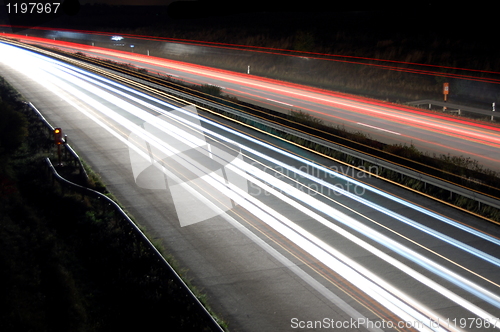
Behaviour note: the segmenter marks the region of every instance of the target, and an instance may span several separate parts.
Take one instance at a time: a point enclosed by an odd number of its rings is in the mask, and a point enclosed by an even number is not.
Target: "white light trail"
[[[359,201],[365,205],[370,206],[388,215],[406,223],[455,246],[488,261],[493,264],[500,266],[499,260],[476,249],[462,243],[402,216],[348,192],[330,184],[315,178],[306,173],[290,168],[290,166],[281,163],[281,165],[302,176],[318,182],[322,185],[330,188],[341,193],[346,196]],[[429,264],[421,258],[417,258],[413,255],[405,254],[405,251],[398,251],[404,256],[417,262],[427,268],[434,271],[463,288],[467,289],[498,307],[498,300],[492,300],[491,294],[484,295],[484,290],[480,289],[479,294],[476,286],[459,278],[451,278],[448,272],[443,272],[443,268],[436,264]],[[112,101],[129,112],[137,116],[140,109],[134,107],[132,108],[125,102],[111,95],[106,95],[105,98]],[[99,93],[99,89],[86,84],[85,88],[94,93]],[[276,164],[280,164],[280,162],[264,155],[260,154],[261,157],[266,158]],[[242,146],[245,149],[258,156],[257,152]],[[124,93],[115,89],[111,89],[113,92],[123,94]],[[388,242],[379,239],[379,242],[384,243],[388,246]],[[106,112],[108,116],[113,117],[113,113]],[[148,119],[143,119],[146,121],[151,121],[151,115]],[[102,85],[104,84],[94,81],[94,83]],[[153,105],[147,105],[151,108],[155,108]],[[202,131],[207,129],[201,128],[197,128]],[[71,79],[68,75],[66,79]],[[222,136],[218,138],[224,139]],[[84,78],[81,74],[80,77]],[[137,98],[135,101],[139,101]],[[210,134],[217,135],[215,133]]]
[[[320,216],[312,210],[322,212],[383,245],[495,306],[500,308],[500,297],[484,289],[470,281],[377,232],[313,197],[240,160],[229,166],[235,171],[287,203],[360,246],[480,317],[484,319],[495,319],[492,315],[386,254]],[[417,302],[305,230],[254,197],[213,174],[203,179],[219,191],[224,193],[308,252],[333,269],[402,318],[420,319],[438,316]],[[244,145],[233,141],[204,127],[195,125],[184,119],[171,114],[138,98],[127,95],[123,92],[105,85],[99,81],[118,86],[118,84],[102,78],[98,81],[88,77],[96,75],[86,73],[67,65],[62,66],[79,73],[70,72],[66,69],[57,73],[45,66],[44,70],[67,80],[76,82],[72,76],[77,76],[143,105],[203,132],[237,146],[251,154],[261,157],[294,173],[329,188],[443,241],[500,267],[500,260],[494,257],[376,204],[346,191]],[[244,139],[252,143],[257,144],[347,181],[419,211],[498,245],[499,240],[481,232],[473,230],[444,217],[383,192],[291,154],[200,117],[200,120]],[[52,82],[93,107],[171,156],[178,153],[175,148],[167,146],[150,133],[134,124],[80,91],[52,76]],[[104,93],[98,88],[86,82],[78,81],[78,86],[113,103],[131,114],[160,128],[189,141],[192,145],[199,146],[201,142],[195,142],[194,138],[169,123],[162,121],[119,98],[108,93]],[[183,110],[126,87],[119,88],[183,112]],[[128,145],[122,135],[107,127],[108,131]],[[83,111],[100,125],[106,125],[88,112]],[[204,166],[184,160],[196,168],[201,170]],[[32,62],[33,70],[38,66]],[[60,68],[61,64],[51,61]],[[188,116],[195,116],[187,111]]]
[[[295,197],[303,196],[299,199],[307,204],[325,213],[362,233],[372,238],[413,261],[440,275],[450,281],[464,288],[465,285],[471,288],[467,289],[487,301],[491,302],[500,307],[495,295],[488,292],[465,279],[445,269],[439,265],[412,251],[363,225],[355,220],[332,208],[320,202],[292,187],[286,188],[282,184],[277,187],[279,188]],[[493,316],[450,292],[436,283],[399,263],[392,258],[389,262],[397,267],[428,286],[433,287],[442,294],[465,308],[466,308],[484,319],[492,319]],[[123,119],[113,111],[94,101],[87,100],[87,102],[110,118],[118,122],[125,127],[139,135],[144,137],[150,144],[154,144],[159,149],[168,149],[165,153],[169,155],[176,155],[180,152],[171,147],[167,147],[153,136],[143,129],[128,121]],[[160,122],[157,118],[150,114],[143,112],[139,109],[122,101],[116,104],[118,104],[132,114],[147,122],[149,122],[170,133],[178,135],[179,139],[187,139],[191,136],[179,131],[179,129],[165,122]],[[282,216],[272,221],[255,212],[262,210],[262,204],[259,210],[252,209],[252,206],[248,206],[247,201],[255,199],[247,195],[246,200],[238,200],[238,204],[243,206],[263,220],[270,224],[273,228],[282,229],[273,223],[277,220],[284,221],[286,219]],[[220,183],[205,179],[210,182],[210,185],[225,193],[229,197],[236,198],[226,189],[224,184],[221,188]],[[74,95],[84,98],[84,94],[66,85],[64,89]],[[98,94],[99,90],[91,86],[80,82],[79,87],[88,88],[92,92]],[[101,93],[101,97],[107,100],[113,101],[115,97]],[[258,175],[261,179],[267,175],[263,172],[259,172]],[[277,212],[273,210],[267,210],[268,215],[276,214]],[[199,146],[200,142],[196,141],[191,143],[193,147]],[[379,301],[382,301],[371,292],[367,292]],[[323,224],[331,228],[333,224],[327,222]],[[358,287],[362,288],[363,282],[355,283]],[[352,281],[353,275],[349,275],[345,278]],[[289,234],[283,234],[292,238],[298,241],[294,236]],[[319,239],[313,238],[314,243],[318,243]],[[389,287],[387,284],[382,287],[387,290]],[[177,121],[187,121],[178,117]],[[324,261],[325,265],[330,265],[329,261]],[[208,169],[201,172],[204,173],[209,173]],[[208,131],[201,127],[196,129]],[[373,253],[381,251],[372,250]],[[246,169],[248,173],[252,169]],[[369,279],[374,280],[373,275]],[[412,302],[406,298],[406,302]],[[414,317],[420,320],[422,317]],[[256,150],[251,153],[257,154]],[[218,135],[212,132],[211,135]],[[378,285],[383,281],[379,280]],[[194,171],[192,167],[188,169]],[[290,189],[295,192],[290,193]],[[333,257],[338,257],[338,253]],[[349,266],[354,264],[352,261]],[[386,262],[388,256],[385,256]],[[345,256],[342,261],[346,260]],[[359,245],[359,241],[355,242]],[[338,267],[334,271],[338,271]],[[387,303],[385,305],[390,307]]]
[[[392,131],[382,128],[370,125],[363,123],[357,122],[358,125],[366,126],[367,127],[378,130],[390,133],[397,135],[401,135],[401,133]]]
[[[271,101],[277,103],[283,104],[291,107],[294,107],[294,105],[279,101],[271,99],[267,99],[265,100]]]
[[[344,175],[333,171],[327,168],[283,151],[273,146],[268,145],[238,132],[224,127],[214,122],[201,118],[200,120],[214,126],[221,128],[250,142],[258,144],[278,153],[285,155],[333,176],[350,182],[354,185],[375,193],[403,205],[432,217],[464,231],[500,246],[500,239],[494,237],[456,222],[419,206],[406,201],[348,177]],[[78,68],[65,64],[56,63],[57,65],[71,69],[71,71],[81,73],[84,75],[79,77],[92,77],[109,85],[119,86],[125,90],[133,93],[142,97],[171,108],[175,108],[184,112],[183,110],[165,102],[154,98],[148,95],[134,90],[128,87],[122,86],[115,82],[84,71]],[[126,97],[145,106],[152,108],[165,115],[165,111],[149,104],[138,98],[128,96]],[[124,96],[124,93],[103,84],[94,82],[104,88]],[[295,172],[296,170],[288,166],[288,169]],[[193,116],[191,113],[189,116]]]

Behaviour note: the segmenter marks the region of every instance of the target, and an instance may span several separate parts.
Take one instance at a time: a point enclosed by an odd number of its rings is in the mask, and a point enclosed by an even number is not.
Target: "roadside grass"
[[[107,191],[106,186],[98,173],[94,172],[92,168],[84,161],[82,159],[82,162],[89,176],[88,187],[105,194],[119,205],[120,207],[136,225],[148,238],[148,239],[161,254],[162,256],[176,272],[181,277],[183,281],[211,314],[217,322],[224,330],[228,331],[228,323],[216,314],[214,310],[211,308],[209,299],[207,295],[193,285],[192,280],[188,277],[189,273],[188,269],[181,266],[181,265],[165,248],[161,240],[152,236],[148,235],[148,230],[141,226],[124,206],[122,206],[117,198],[112,193]]]

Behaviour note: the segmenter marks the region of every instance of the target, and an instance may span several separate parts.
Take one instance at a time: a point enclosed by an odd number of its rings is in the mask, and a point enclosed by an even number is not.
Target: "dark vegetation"
[[[16,331],[150,331],[158,329],[173,331],[210,331],[205,320],[162,262],[137,237],[129,224],[118,218],[113,211],[89,198],[74,194],[50,181],[43,157],[53,151],[53,145],[47,136],[47,130],[37,119],[29,108],[18,100],[18,95],[2,80],[0,84],[0,193],[0,328],[1,332]],[[96,189],[105,190],[97,182]]]

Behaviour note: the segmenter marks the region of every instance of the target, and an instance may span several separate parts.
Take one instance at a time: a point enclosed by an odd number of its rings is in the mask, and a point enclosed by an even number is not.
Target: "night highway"
[[[485,167],[497,171],[500,164],[500,138],[498,127],[494,124],[489,125],[446,115],[428,112],[424,110],[345,95],[333,92],[290,83],[216,69],[158,57],[141,55],[121,50],[113,50],[100,47],[88,47],[93,44],[113,46],[110,42],[111,35],[93,35],[78,33],[33,31],[44,36],[48,39],[12,35],[19,39],[48,46],[55,46],[63,49],[130,64],[183,81],[196,84],[209,84],[223,87],[223,93],[260,105],[285,112],[292,110],[303,110],[335,126],[341,126],[352,132],[363,132],[375,139],[385,143],[413,145],[418,149],[431,155],[446,155],[470,157]],[[179,44],[177,47],[189,52],[206,52],[199,47]],[[133,39],[133,42],[142,43],[142,49],[148,48],[148,42],[153,47],[159,43],[145,40]],[[87,45],[58,41],[58,39],[77,40]],[[210,52],[219,52],[222,56],[227,50],[210,47]],[[162,43],[162,47],[175,49],[175,43]]]
[[[64,129],[76,150],[99,173],[110,190],[150,233],[157,239],[187,268],[194,283],[208,294],[214,308],[230,321],[231,331],[349,330],[358,331],[488,331],[499,327],[500,297],[500,232],[498,228],[468,214],[358,172],[340,173],[344,166],[230,122],[206,116],[201,108],[155,97],[141,92],[141,83],[134,89],[67,64],[0,42],[0,69],[3,76],[51,121]],[[278,107],[284,103],[317,114],[326,120],[339,119],[349,127],[367,130],[376,138],[412,143],[431,152],[442,153],[453,151],[473,156],[488,166],[498,166],[500,138],[495,127],[434,116],[415,110],[352,98],[342,98],[335,94],[284,83],[172,62],[99,49],[91,53],[139,63],[143,66],[194,81],[222,86],[233,94]]]

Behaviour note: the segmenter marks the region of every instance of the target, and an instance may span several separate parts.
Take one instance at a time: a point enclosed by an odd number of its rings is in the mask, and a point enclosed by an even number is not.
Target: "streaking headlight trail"
[[[465,233],[469,236],[496,246],[500,245],[499,239],[448,218],[313,162],[201,116],[194,106],[179,107],[78,68],[15,48],[0,44],[0,61],[22,70],[27,70],[29,75],[61,92],[61,97],[127,146],[129,151],[129,160],[134,180],[138,187],[153,190],[162,190],[172,195],[180,225],[186,227],[222,214],[227,218],[231,218],[233,210],[244,209],[292,243],[347,280],[381,305],[405,321],[428,322],[418,330],[429,331],[456,331],[457,327],[431,322],[443,322],[447,319],[419,298],[396,286],[335,246],[329,238],[341,238],[398,272],[403,277],[419,283],[423,289],[429,290],[485,321],[495,321],[495,314],[489,311],[500,309],[499,284],[455,262],[454,269],[442,264],[441,258],[430,250],[425,254],[409,245],[409,238],[427,237],[441,246],[447,246],[479,261],[485,266],[500,268],[500,260],[495,256],[411,218],[379,204],[372,197],[380,197]],[[331,181],[315,176],[319,172],[329,175],[330,179],[343,181],[370,193],[368,198],[337,186]],[[405,226],[405,236],[395,231],[391,237],[371,222],[383,224],[382,219]],[[373,218],[361,212],[356,216],[345,213],[346,202],[355,203],[374,214]],[[204,213],[192,214],[193,205]],[[312,173],[297,167],[305,164]],[[314,183],[316,188],[327,188],[327,192],[311,188]],[[28,64],[21,68],[15,64],[20,62]],[[250,188],[259,188],[259,194],[254,193]],[[84,105],[77,104],[72,98],[82,101]],[[477,277],[484,283],[478,284]]]

